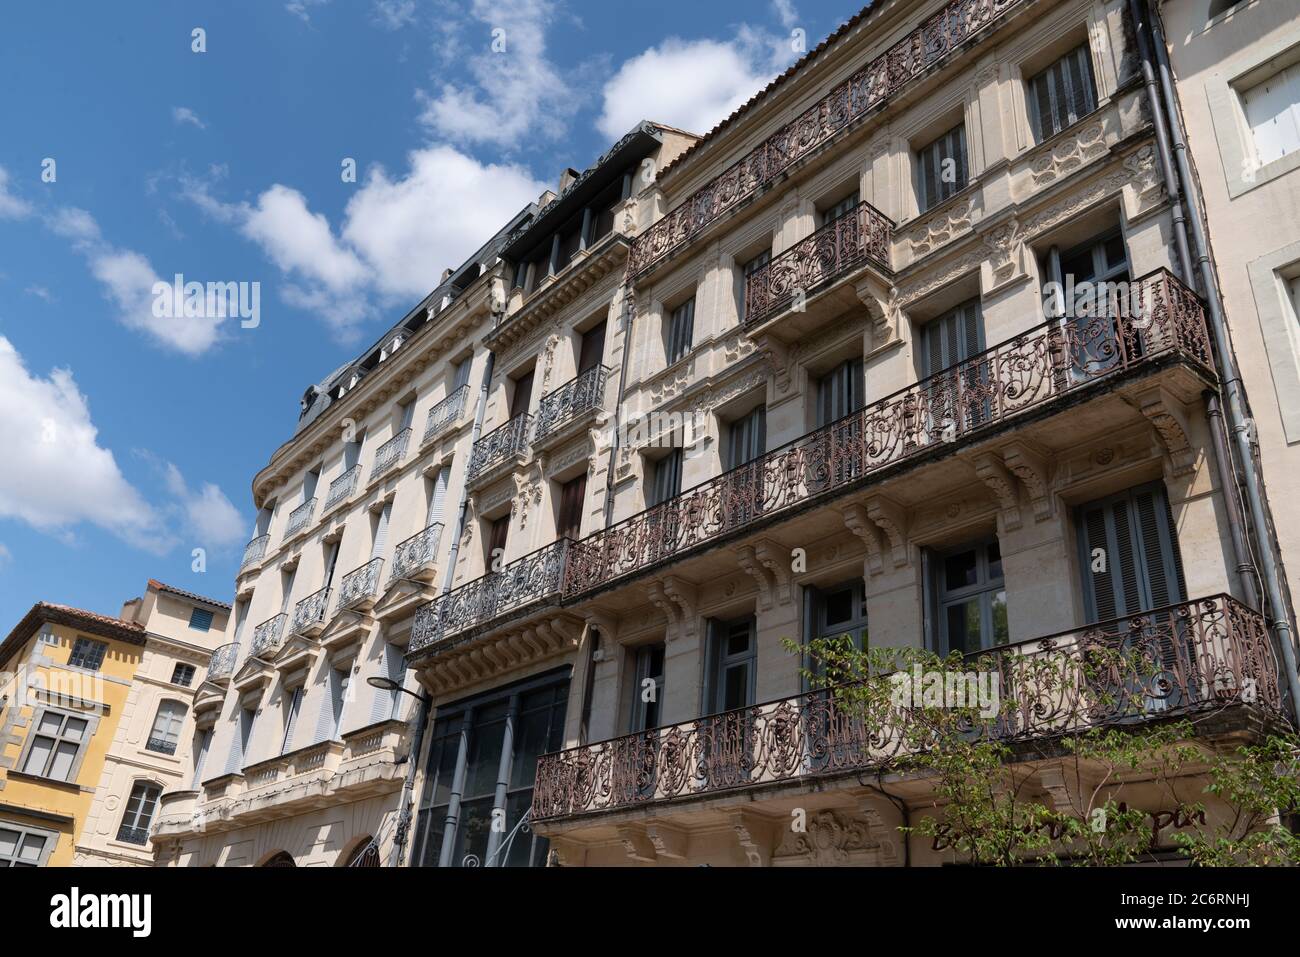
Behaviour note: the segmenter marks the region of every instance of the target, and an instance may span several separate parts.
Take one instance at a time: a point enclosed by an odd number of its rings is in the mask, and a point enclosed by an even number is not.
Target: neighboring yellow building
[[[223,632],[230,606],[150,580],[145,595],[125,603],[120,619],[57,604],[38,601],[0,645],[0,867],[87,864],[146,865],[153,859],[148,836],[159,794],[193,775],[192,742],[185,736],[194,692],[205,676],[208,656]]]

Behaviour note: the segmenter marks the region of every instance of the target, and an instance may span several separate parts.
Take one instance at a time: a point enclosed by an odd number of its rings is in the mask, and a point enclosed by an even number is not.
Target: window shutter
[[[312,744],[330,740],[334,737],[334,707],[338,674],[337,670],[330,668],[318,688],[320,696],[320,707],[318,711],[315,733]]]
[[[471,370],[472,358],[467,358],[458,364],[455,369],[454,386],[453,391],[468,384]]]
[[[281,614],[287,612],[293,591],[293,587],[296,575],[296,566],[294,569],[286,572],[282,572],[282,598],[280,610]]]
[[[304,694],[304,686],[300,685],[293,689],[288,705],[289,710],[286,718],[284,735],[282,743],[282,754],[292,750],[293,738]]]
[[[401,405],[401,411],[399,433],[411,427],[413,420],[415,401],[413,399]]]
[[[510,407],[510,415],[512,419],[520,415],[527,413],[530,406],[531,394],[533,386],[534,376],[531,371],[516,380]]]
[[[582,336],[578,373],[580,374],[601,364],[603,357],[605,341],[606,323],[602,321]]]
[[[200,786],[202,779],[202,772],[208,753],[214,731],[209,727],[201,732],[199,744],[196,754],[193,778],[191,788],[196,789]]]
[[[443,513],[447,484],[448,469],[444,466],[438,470],[433,481],[432,488],[426,519],[426,527],[438,523]]]
[[[1150,484],[1080,508],[1080,538],[1084,548],[1084,589],[1089,614],[1094,622],[1141,613],[1182,601],[1185,592],[1181,564],[1167,499],[1162,486]],[[1093,555],[1096,549],[1103,549],[1104,565]]]
[[[303,503],[310,501],[316,494],[319,478],[319,472],[314,470],[307,472],[304,479],[303,494]]]
[[[373,688],[368,723],[373,724],[388,720],[396,715],[397,700],[401,693],[396,691]],[[382,667],[385,677],[400,684],[403,680],[405,672],[402,649],[388,642],[384,642]]]
[[[382,557],[384,551],[390,518],[392,503],[388,502],[384,507],[378,519],[372,549],[371,560]]]

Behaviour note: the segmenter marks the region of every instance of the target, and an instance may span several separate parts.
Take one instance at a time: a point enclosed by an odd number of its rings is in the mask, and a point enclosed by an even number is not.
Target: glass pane
[[[750,629],[746,625],[733,627],[728,633],[725,653],[728,657],[747,653],[750,645]]]
[[[504,715],[502,713],[489,723],[477,724],[472,731],[464,794],[467,798],[493,794],[496,786],[505,727]],[[490,709],[494,712],[504,712],[503,707]]]
[[[992,645],[1006,644],[1009,640],[1009,632],[1007,618],[1006,593],[1000,590],[992,595],[992,622],[993,628]]]
[[[948,556],[944,560],[944,570],[945,586],[948,591],[952,591],[978,584],[977,556],[976,551],[972,550]]]
[[[968,601],[947,606],[945,610],[947,625],[948,649],[966,654],[980,649],[980,603],[978,599],[972,599]]]
[[[503,866],[520,867],[545,865],[548,842],[528,829],[521,829],[516,832],[508,850],[503,847],[501,855]],[[521,815],[531,806],[532,794],[531,789],[510,795],[506,803],[507,819],[506,839],[518,823]]]
[[[522,714],[516,723],[515,734],[515,745],[510,777],[510,788],[531,786],[535,776],[535,769],[538,756],[546,751],[550,735],[550,707],[540,710],[535,710]]]
[[[748,706],[749,665],[745,663],[728,667],[724,672],[722,710],[727,711]]]
[[[78,748],[76,744],[69,742],[60,742],[57,747],[49,773],[49,776],[57,780],[67,780],[70,774]]]
[[[52,712],[47,711],[42,714],[37,730],[49,734],[53,735],[57,734],[62,724],[62,715]]]
[[[32,834],[26,834],[23,838],[20,852],[18,856],[20,860],[34,863],[39,861],[46,839]]]
[[[824,607],[825,624],[829,629],[853,619],[853,594],[851,590],[845,589],[825,596]]]
[[[14,857],[19,837],[19,832],[14,830],[0,828],[0,857]]]
[[[462,803],[457,832],[456,848],[452,862],[453,866],[482,866],[486,857],[489,836],[491,832],[493,800],[490,796]]]
[[[80,741],[87,726],[87,721],[84,719],[69,717],[64,727],[63,737],[68,740],[75,741]]]
[[[54,739],[38,735],[34,740],[23,769],[27,773],[42,775],[46,773],[47,763],[54,745]]]
[[[987,555],[989,570],[988,574],[990,582],[1002,579],[1004,574],[1000,552],[1000,543],[994,542],[988,546]]]

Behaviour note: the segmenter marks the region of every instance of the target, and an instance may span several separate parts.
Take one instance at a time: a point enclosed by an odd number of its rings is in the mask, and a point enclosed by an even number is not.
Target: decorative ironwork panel
[[[375,558],[344,576],[340,584],[337,610],[341,611],[366,599],[374,597],[378,589],[383,562],[383,558]]]
[[[371,474],[371,480],[385,474],[398,464],[405,454],[412,432],[411,428],[406,428],[380,446],[376,452]]]
[[[469,385],[463,385],[432,407],[429,411],[422,440],[422,444],[430,441],[444,433],[460,421],[470,390]]]
[[[746,277],[745,304],[745,323],[747,327],[756,326],[789,307],[797,294],[810,295],[821,286],[870,261],[888,271],[892,222],[868,203],[864,202],[849,212],[838,217]]]
[[[265,555],[270,538],[269,534],[253,538],[246,546],[240,566],[241,570],[254,562],[258,561]]]
[[[238,656],[239,648],[239,643],[230,643],[221,646],[214,650],[209,661],[207,676],[207,680],[219,680],[229,676],[233,673]]]
[[[533,418],[525,413],[521,413],[477,441],[473,446],[467,470],[467,479],[472,480],[514,456],[526,453],[529,447],[530,432]]]
[[[287,613],[281,613],[258,625],[255,630],[250,652],[251,656],[260,657],[273,654],[278,651],[283,644],[285,627],[288,617]]]
[[[399,544],[395,550],[390,578],[390,583],[411,576],[415,570],[434,562],[443,529],[442,523],[434,523]]]
[[[163,739],[150,737],[147,741],[145,749],[169,755],[174,755],[177,748],[177,743]]]
[[[984,430],[1113,374],[1173,354],[1201,368],[1207,378],[1213,378],[1210,348],[1202,307],[1196,295],[1163,269],[1131,284],[1133,295],[1092,317],[1053,320],[908,387],[636,515],[585,537],[570,548],[563,591],[566,600],[667,560],[745,526],[860,484],[883,468],[918,457],[944,444],[965,440]]]
[[[294,610],[291,628],[291,634],[303,634],[312,627],[324,623],[326,619],[331,589],[326,587],[299,601],[296,605]]]
[[[997,674],[1004,707],[996,720],[970,730],[999,740],[1012,741],[1078,733],[1100,725],[1187,714],[1243,703],[1281,714],[1278,672],[1263,616],[1223,594],[967,656],[972,668]],[[804,777],[884,768],[926,739],[921,709],[887,695],[861,695],[872,704],[852,708],[831,688],[541,756],[538,763],[532,818],[552,819]]]
[[[314,496],[293,510],[290,514],[286,531],[286,537],[293,535],[307,526],[311,520],[318,500]]]
[[[425,604],[416,612],[408,653],[412,653],[443,641],[457,634],[556,595],[560,590],[566,553],[572,542],[568,539],[562,539],[504,566],[500,571],[480,577]]]
[[[119,826],[116,840],[126,843],[141,845],[148,844],[149,836],[149,829],[129,826],[124,823]]]
[[[594,366],[547,395],[541,401],[536,418],[535,442],[540,440],[578,418],[584,413],[602,407],[610,368],[605,366]]]
[[[836,137],[841,131],[897,93],[905,85],[931,69],[994,22],[1002,14],[1027,0],[954,0],[911,33],[870,62],[673,209],[635,239],[628,260],[629,275],[636,276],[691,242],[704,228],[772,182],[788,168]]]
[[[361,471],[361,465],[357,464],[332,481],[329,487],[324,508],[329,509],[341,501],[351,496],[356,489]]]

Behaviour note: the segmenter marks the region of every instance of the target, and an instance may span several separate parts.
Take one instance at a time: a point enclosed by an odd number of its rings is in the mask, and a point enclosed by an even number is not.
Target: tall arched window
[[[280,851],[264,862],[263,867],[297,867],[293,857],[286,852]]]
[[[141,845],[148,843],[149,830],[161,791],[161,785],[150,781],[136,781],[126,805],[126,809],[117,836],[119,841]]]
[[[166,754],[175,754],[186,709],[185,705],[178,701],[166,700],[160,704],[146,747],[149,750]]]

